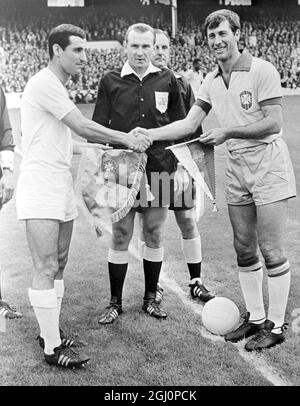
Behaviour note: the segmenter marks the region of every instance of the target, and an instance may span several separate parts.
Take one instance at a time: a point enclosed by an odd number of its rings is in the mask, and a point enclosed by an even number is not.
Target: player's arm
[[[145,147],[142,149],[147,149],[151,143],[150,139],[141,135],[138,139],[131,134],[127,134],[120,131],[110,129],[87,118],[83,115],[77,107],[76,107],[61,120],[73,131],[78,135],[84,138],[89,141],[97,143],[107,143],[114,144],[123,145],[127,148],[131,149],[135,149],[136,145],[142,145]]]
[[[278,133],[281,131],[283,118],[282,117],[282,113],[281,98],[277,98],[273,100],[265,101],[261,104],[261,109],[264,117],[256,122],[243,126],[224,128],[218,128],[210,130],[200,136],[200,141],[207,144],[219,145],[230,139],[262,139],[272,134]],[[277,103],[279,104],[272,104]]]
[[[205,117],[206,117],[206,113],[200,106],[194,105],[189,112],[185,119],[179,120],[167,125],[166,126],[148,130],[149,134],[154,141],[158,141],[167,140],[172,141],[183,138],[195,132],[201,124]]]

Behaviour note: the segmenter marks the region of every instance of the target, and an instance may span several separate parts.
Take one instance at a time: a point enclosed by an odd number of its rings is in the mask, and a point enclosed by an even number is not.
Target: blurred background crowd
[[[166,6],[159,5],[150,8],[141,4],[140,0],[117,0],[113,1],[103,0],[96,3],[90,1],[90,7],[78,8],[47,8],[45,2],[37,0],[0,0],[0,83],[6,93],[15,92],[22,92],[29,78],[40,69],[47,65],[48,60],[47,37],[51,28],[61,23],[72,23],[81,27],[86,31],[88,40],[118,40],[122,45],[125,33],[129,25],[138,22],[144,22],[167,31],[171,34],[170,10]],[[254,56],[261,57],[273,63],[280,72],[282,87],[293,89],[300,88],[300,7],[276,7],[272,6],[260,7],[230,7],[240,14],[242,23],[242,37],[240,42],[241,48],[247,47]],[[192,69],[193,60],[198,57],[203,77],[215,67],[215,62],[210,55],[203,31],[203,22],[208,13],[221,7],[217,1],[206,1],[192,2],[192,6],[184,5],[178,0],[178,33],[172,40],[172,54],[170,68],[179,73],[186,74]],[[107,49],[97,50],[87,49],[88,61],[82,75],[68,83],[69,95],[74,101],[87,103],[95,100],[99,79],[108,71],[121,68],[126,58],[122,49]]]

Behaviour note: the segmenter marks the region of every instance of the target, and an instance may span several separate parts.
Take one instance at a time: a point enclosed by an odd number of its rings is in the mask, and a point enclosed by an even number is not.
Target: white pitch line
[[[262,354],[252,353],[247,352],[244,348],[245,340],[236,344],[228,342],[225,344],[231,344],[237,348],[241,357],[248,363],[252,365],[268,380],[275,386],[293,386],[286,379],[282,378],[276,370],[268,364]],[[184,305],[200,316],[202,316],[203,305],[195,303],[188,298],[186,294],[176,282],[173,278],[168,277],[162,268],[162,271],[159,280],[178,296]],[[223,337],[212,334],[202,326],[199,330],[201,335],[205,338],[215,342],[225,342]],[[130,244],[129,251],[136,259],[141,260],[138,250]],[[111,234],[111,231],[109,227],[105,225],[105,231]]]
[[[266,361],[262,354],[252,353],[247,352],[244,348],[245,340],[241,342],[236,344],[228,342],[226,343],[234,346],[237,348],[240,355],[244,360],[255,368],[266,379],[275,386],[294,386],[284,378],[272,367]],[[192,311],[200,316],[202,315],[203,306],[198,303],[196,304],[189,299],[186,294],[176,282],[174,279],[169,277],[162,268],[162,270],[159,281],[168,286],[168,289],[175,293],[185,306],[191,309]],[[224,342],[224,337],[213,335],[202,326],[199,330],[202,337],[215,342]],[[91,215],[87,210],[80,197],[77,194],[77,204],[82,210],[84,215],[89,223],[92,225]],[[141,260],[138,250],[131,244],[129,247],[129,251],[132,256],[138,260]],[[107,224],[103,223],[102,225],[104,230],[111,235],[111,227]]]

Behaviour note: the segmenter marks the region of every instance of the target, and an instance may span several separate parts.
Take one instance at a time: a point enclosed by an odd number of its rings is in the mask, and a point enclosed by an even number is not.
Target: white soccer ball
[[[238,326],[240,318],[240,313],[238,308],[235,303],[231,300],[227,298],[223,297],[215,297],[209,301],[205,304],[202,312],[202,322],[206,329],[212,333],[216,335],[220,335],[222,336],[233,330]]]

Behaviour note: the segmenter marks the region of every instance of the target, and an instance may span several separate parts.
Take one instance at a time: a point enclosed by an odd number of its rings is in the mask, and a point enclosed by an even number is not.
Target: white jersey
[[[66,89],[55,74],[48,68],[44,68],[32,77],[28,82],[23,93],[21,104],[21,115],[22,147],[23,157],[20,169],[22,171],[28,170],[32,171],[62,172],[70,169],[73,150],[72,143],[71,131],[61,120],[77,106],[70,100]]]

